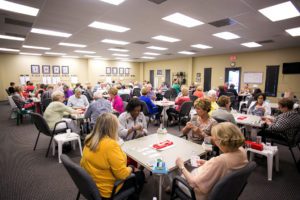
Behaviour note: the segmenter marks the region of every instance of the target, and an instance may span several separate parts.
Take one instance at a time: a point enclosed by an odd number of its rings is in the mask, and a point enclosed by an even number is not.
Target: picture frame
[[[69,66],[63,66],[61,67],[62,69],[62,74],[69,74]]]
[[[157,76],[162,76],[163,74],[163,70],[157,70]]]
[[[60,66],[56,65],[55,65],[53,66],[52,67],[52,73],[55,74],[60,74]]]
[[[40,65],[31,65],[31,74],[40,74]]]
[[[50,74],[50,65],[42,65],[42,73],[45,74]]]
[[[111,74],[111,67],[106,67],[106,74]]]
[[[124,68],[119,68],[119,74],[122,75],[124,74]]]
[[[116,67],[112,67],[112,73],[113,75],[117,75],[118,73],[118,68]]]
[[[125,68],[125,74],[128,75],[130,74],[130,68]]]

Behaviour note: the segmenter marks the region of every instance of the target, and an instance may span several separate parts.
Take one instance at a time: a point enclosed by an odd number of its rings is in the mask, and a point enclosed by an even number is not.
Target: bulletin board
[[[252,83],[259,84],[263,83],[263,73],[261,72],[244,72],[244,83]]]

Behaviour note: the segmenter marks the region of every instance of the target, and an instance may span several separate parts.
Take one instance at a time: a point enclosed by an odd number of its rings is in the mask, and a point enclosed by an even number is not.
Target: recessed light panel
[[[84,55],[84,57],[93,58],[101,58],[101,56],[97,56],[89,55]]]
[[[126,57],[130,56],[127,54],[120,54],[116,53],[111,55],[115,56]]]
[[[49,50],[52,48],[46,47],[34,46],[24,45],[21,47],[25,48],[34,49],[45,50]]]
[[[300,27],[296,27],[298,28],[295,28],[284,30],[292,36],[295,37],[297,36],[300,36]]]
[[[155,46],[150,46],[146,48],[157,50],[166,50],[169,48]]]
[[[20,4],[7,1],[1,0],[0,3],[0,9],[8,11],[22,14],[27,15],[33,16],[37,16],[39,9],[28,6],[27,6]]]
[[[155,59],[155,57],[144,56],[140,58],[147,59]]]
[[[73,51],[77,53],[90,54],[94,54],[97,52],[91,51],[86,51],[78,50]]]
[[[158,53],[148,52],[143,53],[146,55],[150,55],[155,56],[162,55]]]
[[[72,56],[71,56],[66,55],[61,57],[65,58],[80,58],[77,56]]]
[[[186,51],[181,51],[177,53],[181,54],[190,55],[196,54],[194,52]]]
[[[45,52],[46,55],[62,55],[60,56],[66,55],[66,53],[54,52]]]
[[[42,54],[35,53],[21,52],[18,54],[24,55],[37,56],[41,56]]]
[[[242,43],[241,45],[245,46],[250,48],[261,47],[262,45],[255,42],[250,42],[246,43]]]
[[[66,37],[66,38],[71,36],[72,34],[61,32],[49,30],[44,29],[32,28],[31,32],[34,33],[46,35],[53,36],[62,37]]]
[[[100,1],[111,4],[116,5],[118,5],[124,2],[126,0],[100,0]]]
[[[215,36],[226,40],[230,40],[239,38],[241,37],[237,35],[230,32],[219,32],[221,33],[212,34]]]
[[[129,44],[129,42],[116,40],[108,39],[104,39],[100,42],[106,43],[115,44],[121,45],[125,45]]]
[[[114,48],[109,48],[108,50],[112,51],[123,52],[127,52],[130,51],[126,49]]]
[[[18,52],[21,50],[16,49],[4,48],[0,48],[0,51],[11,52]]]
[[[269,7],[262,9],[259,10],[259,12],[269,19],[274,22],[283,20],[300,16],[300,14],[296,7],[289,1]]]
[[[173,42],[171,43],[176,42],[180,41],[180,39],[170,37],[162,35],[157,35],[159,36],[151,37],[154,39],[163,41],[168,42]]]
[[[13,40],[20,41],[24,41],[25,39],[26,38],[12,36],[6,35],[0,35],[0,39]]]
[[[194,44],[196,45],[191,45],[191,47],[202,49],[208,49],[213,47],[201,44]]]
[[[131,29],[126,27],[125,27],[111,24],[102,22],[95,21],[89,25],[87,26],[94,28],[105,30],[117,32],[125,32]]]
[[[61,43],[63,42],[59,43],[59,45],[64,46],[72,47],[76,47],[83,48],[87,46],[87,45],[72,43]]]
[[[182,14],[180,13],[176,13],[172,14],[161,19],[180,25],[189,28],[197,26],[204,24],[204,23],[200,21],[190,17]]]

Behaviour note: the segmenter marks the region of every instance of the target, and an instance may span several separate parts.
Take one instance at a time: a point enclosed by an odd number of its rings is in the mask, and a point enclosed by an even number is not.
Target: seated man
[[[99,116],[104,113],[111,113],[112,111],[111,103],[107,100],[103,98],[101,91],[96,91],[98,92],[95,92],[93,96],[94,96],[95,101],[92,103],[90,105],[87,110],[85,114],[85,118],[91,118],[91,126],[93,127],[96,122],[96,121],[98,117]]]
[[[75,90],[75,94],[69,97],[68,101],[67,106],[72,107],[81,108],[85,108],[90,105],[89,104],[87,97],[84,95],[82,95],[82,90],[78,88],[76,89]]]

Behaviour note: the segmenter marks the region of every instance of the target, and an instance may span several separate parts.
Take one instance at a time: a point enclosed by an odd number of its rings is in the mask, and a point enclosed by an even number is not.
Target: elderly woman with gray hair
[[[93,94],[95,101],[91,103],[87,110],[85,114],[85,118],[91,118],[91,122],[90,124],[92,128],[96,122],[97,119],[101,114],[106,113],[111,113],[112,111],[112,107],[110,101],[104,99],[101,91],[98,91]]]
[[[81,108],[85,108],[89,106],[89,103],[87,97],[84,95],[82,95],[82,90],[80,88],[76,88],[75,90],[75,94],[69,97],[68,101],[67,106],[72,107]]]

